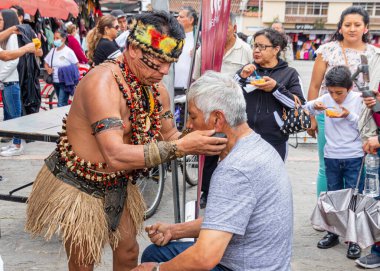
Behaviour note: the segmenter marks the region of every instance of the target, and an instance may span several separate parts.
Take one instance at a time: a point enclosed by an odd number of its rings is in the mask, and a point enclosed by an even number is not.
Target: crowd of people
[[[99,18],[95,27],[89,31],[85,40],[79,39],[76,24],[69,23],[54,30],[52,41],[43,61],[45,71],[57,94],[59,106],[69,105],[69,96],[75,96],[68,115],[64,118],[57,147],[46,160],[34,183],[27,207],[26,230],[34,236],[43,236],[48,239],[58,232],[67,252],[69,270],[91,270],[101,262],[102,249],[106,243],[112,246],[114,270],[290,270],[293,230],[292,192],[285,165],[287,159],[289,134],[283,132],[283,113],[296,108],[298,103],[311,114],[312,124],[307,132],[318,140],[319,165],[317,193],[355,187],[366,152],[375,154],[380,146],[378,131],[380,118],[371,109],[380,97],[376,80],[371,80],[370,89],[375,91],[374,96],[363,99],[351,76],[361,62],[361,55],[367,56],[371,78],[379,78],[380,50],[369,44],[369,15],[362,7],[351,6],[342,13],[333,39],[318,48],[307,98],[297,69],[288,65],[294,59],[289,41],[280,22],[257,32],[246,42],[237,35],[236,16],[230,13],[226,36],[221,71],[201,73],[201,44],[196,41],[198,14],[192,7],[181,7],[177,18],[163,11],[138,14],[130,18],[119,9]],[[148,169],[188,154],[206,155],[202,185],[201,208],[205,208],[205,216],[190,222],[174,224],[158,223],[144,228],[153,244],[145,249],[138,266],[139,246],[135,236],[143,229],[144,203],[135,183],[138,178],[147,174]],[[20,63],[44,54],[31,41],[36,34],[22,24],[24,14],[22,8],[16,6],[12,9],[0,11],[0,78],[4,108],[4,120],[16,118],[22,115],[37,112],[41,98],[33,94],[40,88],[38,81],[39,72],[27,79],[21,74],[34,71]],[[186,93],[189,118],[183,133],[177,130],[171,109],[169,95],[162,81],[173,63],[175,93]],[[374,243],[370,255],[362,256],[360,245],[348,241],[347,257],[366,269],[380,267],[380,243]],[[1,157],[23,154],[21,140],[14,137],[12,144],[1,149]],[[323,250],[339,244],[339,235],[328,231],[316,246]],[[79,64],[88,64],[92,67],[79,84]],[[187,237],[196,238],[196,242],[176,242]],[[34,82],[33,92],[26,87],[28,79]],[[362,85],[365,79],[361,74],[356,81]],[[195,56],[193,74],[189,69]],[[315,230],[325,231],[317,225],[312,225]],[[336,114],[327,114],[328,109],[334,109]],[[359,193],[364,189],[360,180]],[[215,132],[224,136],[214,137]]]

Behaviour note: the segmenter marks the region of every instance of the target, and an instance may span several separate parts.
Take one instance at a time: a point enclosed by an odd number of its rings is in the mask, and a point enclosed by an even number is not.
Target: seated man
[[[174,224],[157,223],[145,229],[154,245],[150,245],[142,254],[142,264],[133,270],[182,270],[255,270],[260,271],[267,270],[286,271],[290,270],[293,220],[291,186],[282,160],[275,149],[249,128],[247,123],[246,104],[239,85],[230,79],[217,72],[208,72],[191,85],[188,95],[189,113],[188,127],[195,130],[212,129],[225,134],[228,140],[227,147],[221,155],[221,160],[212,177],[208,201],[204,217],[190,222]],[[198,238],[196,242],[168,242],[186,237]]]

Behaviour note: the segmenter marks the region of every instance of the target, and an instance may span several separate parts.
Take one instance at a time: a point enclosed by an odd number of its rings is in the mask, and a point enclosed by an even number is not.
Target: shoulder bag
[[[285,134],[287,135],[305,131],[311,127],[311,124],[310,115],[308,111],[302,108],[302,104],[300,100],[297,96],[293,95],[294,97],[295,107],[288,110],[283,109],[283,114],[282,118],[284,122],[283,126],[281,127],[281,131]]]
[[[52,84],[53,82],[53,72],[52,74],[48,74],[46,70],[45,69],[44,77],[44,81],[48,84]],[[51,60],[51,64],[50,67],[53,68],[52,64],[54,56],[55,50],[56,50],[54,47]]]

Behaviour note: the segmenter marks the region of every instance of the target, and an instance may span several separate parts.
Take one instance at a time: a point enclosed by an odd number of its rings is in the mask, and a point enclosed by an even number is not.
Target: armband
[[[161,119],[174,119],[174,117],[173,113],[169,110],[170,111],[167,111],[161,115]]]
[[[121,119],[117,118],[106,118],[96,122],[91,125],[92,133],[92,135],[95,135],[106,130],[108,130],[113,129],[113,130],[117,129],[121,129],[125,128],[125,125]]]
[[[179,151],[177,147],[177,145],[175,141],[168,142],[166,141],[161,141],[157,143],[151,143],[144,145],[144,157],[145,163],[148,168],[151,168],[171,160],[182,157],[185,155],[184,153]]]

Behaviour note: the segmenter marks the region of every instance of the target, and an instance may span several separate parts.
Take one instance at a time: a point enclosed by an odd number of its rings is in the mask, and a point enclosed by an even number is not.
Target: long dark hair
[[[4,26],[3,31],[13,26],[18,25],[19,25],[19,21],[17,15],[13,10],[9,9],[5,9],[0,11],[3,18]],[[0,45],[4,50],[9,39],[6,39],[0,43]]]
[[[339,32],[342,26],[345,16],[352,14],[357,14],[362,16],[363,20],[364,23],[366,27],[369,27],[369,22],[370,20],[368,12],[361,7],[359,6],[351,6],[343,11],[341,15],[340,19],[337,25],[337,29],[333,36],[331,40],[334,41],[341,41],[344,39],[343,35]],[[370,42],[370,35],[369,30],[367,33],[363,34],[362,39],[362,41],[366,43]]]

